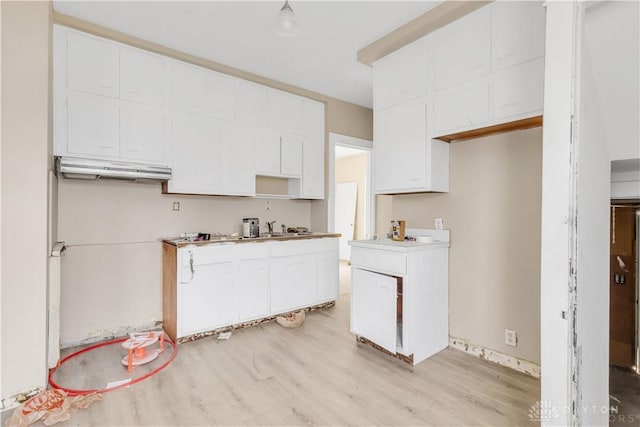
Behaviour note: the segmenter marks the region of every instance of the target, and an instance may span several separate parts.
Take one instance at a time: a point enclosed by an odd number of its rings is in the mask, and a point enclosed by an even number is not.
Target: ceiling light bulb
[[[285,2],[281,9],[276,18],[275,27],[277,35],[284,37],[289,37],[293,36],[297,34],[298,25],[298,21],[292,9],[287,0]]]

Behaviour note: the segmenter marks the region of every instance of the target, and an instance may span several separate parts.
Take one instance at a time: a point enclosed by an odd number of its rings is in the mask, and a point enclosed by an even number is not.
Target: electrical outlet
[[[505,344],[511,346],[516,347],[517,345],[517,335],[515,330],[509,329],[505,329]]]
[[[434,221],[434,228],[437,230],[443,230],[444,226],[443,219],[441,218],[435,218]]]
[[[269,200],[267,200],[265,205],[265,209],[266,211],[270,211],[271,209],[271,201]]]
[[[176,212],[180,211],[180,202],[173,202],[173,211]]]

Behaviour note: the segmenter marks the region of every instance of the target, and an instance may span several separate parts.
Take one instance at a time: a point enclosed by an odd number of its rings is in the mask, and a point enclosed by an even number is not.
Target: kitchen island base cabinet
[[[442,350],[448,346],[448,242],[425,244],[406,242],[352,241],[352,258],[351,332],[356,335],[358,341],[367,343],[414,365]]]
[[[220,331],[249,326],[274,319],[278,315],[300,310],[308,310],[333,305],[338,295],[338,235],[317,236],[281,241],[272,240],[190,244],[167,241],[163,244],[163,325],[170,337],[179,343],[214,335]]]

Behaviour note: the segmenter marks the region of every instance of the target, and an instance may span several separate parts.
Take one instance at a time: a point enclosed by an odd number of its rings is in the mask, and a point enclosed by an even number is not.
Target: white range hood
[[[56,157],[56,174],[65,178],[74,179],[96,180],[97,179],[110,179],[146,183],[151,183],[165,181],[171,179],[171,168],[163,166],[114,161],[66,157]]]

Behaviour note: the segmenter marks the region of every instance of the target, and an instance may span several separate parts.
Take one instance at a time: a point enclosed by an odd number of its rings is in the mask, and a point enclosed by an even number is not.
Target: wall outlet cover
[[[443,218],[435,218],[434,221],[434,228],[437,230],[442,230],[444,229],[444,225]]]
[[[516,347],[517,345],[517,335],[515,330],[509,329],[505,329],[505,344],[511,346]]]

